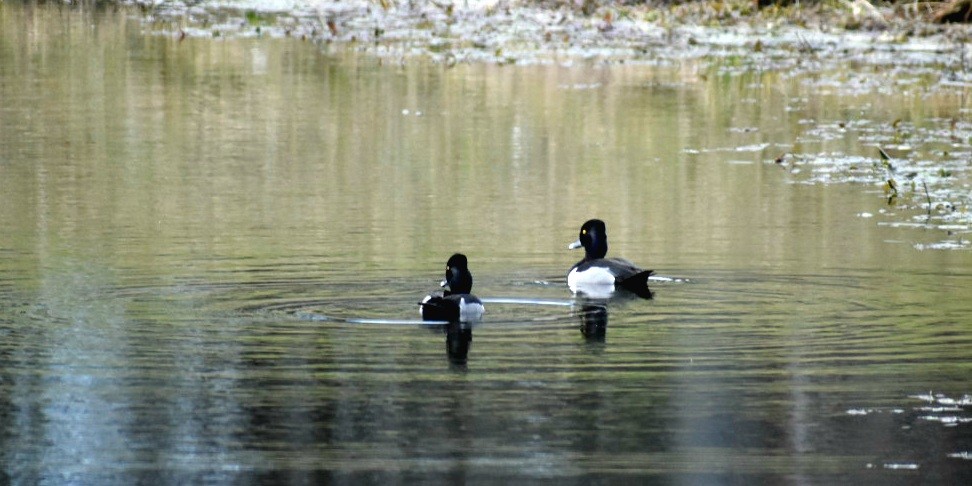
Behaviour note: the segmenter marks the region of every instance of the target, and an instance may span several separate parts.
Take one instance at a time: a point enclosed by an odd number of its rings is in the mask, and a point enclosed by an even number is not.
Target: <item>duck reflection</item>
[[[472,338],[472,331],[470,325],[459,322],[452,322],[444,326],[444,330],[446,334],[446,346],[447,356],[451,365],[465,370],[468,360],[468,354]]]
[[[636,300],[647,300],[653,298],[653,293],[642,294],[621,289],[622,290],[613,290],[609,293],[604,295],[593,295],[583,292],[575,293],[575,309],[580,309],[575,311],[581,322],[581,331],[588,342],[594,342],[603,343],[605,340],[609,314],[608,309],[609,303],[615,305]]]
[[[590,342],[605,342],[606,330],[608,322],[608,310],[605,302],[603,303],[592,303],[588,302],[580,304],[580,310],[577,315],[579,316],[581,324],[581,331],[585,338]]]
[[[456,322],[434,324],[429,327],[430,331],[436,334],[445,334],[446,354],[451,368],[459,370],[465,370],[468,362],[468,355],[472,340],[472,328],[470,323]]]

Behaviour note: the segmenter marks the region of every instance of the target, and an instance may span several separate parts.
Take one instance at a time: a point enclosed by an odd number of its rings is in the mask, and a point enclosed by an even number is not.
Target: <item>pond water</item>
[[[933,152],[919,138],[943,126],[968,131],[969,89],[929,90],[929,68],[892,74],[903,88],[891,97],[880,86],[846,92],[827,83],[839,73],[739,70],[729,61],[692,60],[636,65],[509,66],[391,61],[296,39],[203,39],[151,34],[126,11],[7,4],[0,9],[0,479],[28,483],[124,484],[148,482],[461,481],[656,479],[679,483],[909,481],[967,484],[972,480],[972,264],[967,223],[942,221],[912,224],[927,211],[918,204],[889,205],[878,179],[822,180],[821,174],[856,174],[807,153],[880,165],[871,126],[911,129],[913,150]],[[566,250],[584,219],[606,220],[611,252],[676,280],[656,282],[654,300],[621,297],[595,303],[575,301],[566,286],[565,272],[581,255]],[[468,254],[477,294],[488,302],[485,322],[462,329],[417,323],[417,302],[438,284],[449,254]],[[968,188],[968,139],[957,138],[941,157],[958,189]]]

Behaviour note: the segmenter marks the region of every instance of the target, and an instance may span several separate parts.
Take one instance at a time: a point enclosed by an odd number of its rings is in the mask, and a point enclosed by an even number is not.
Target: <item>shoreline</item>
[[[459,3],[368,1],[279,0],[267,2],[248,0],[207,0],[190,6],[184,1],[135,0],[120,3],[140,7],[144,24],[154,31],[179,37],[296,37],[323,43],[340,43],[379,57],[404,58],[425,57],[434,62],[449,64],[461,63],[536,64],[581,61],[614,63],[739,56],[757,57],[771,69],[781,58],[812,57],[824,61],[850,61],[880,65],[936,65],[966,73],[962,82],[972,82],[972,76],[967,75],[972,61],[972,26],[965,24],[938,24],[894,17],[880,22],[871,14],[836,9],[822,4],[745,10],[749,2],[737,2],[719,11],[699,2],[666,7],[603,5],[586,16],[581,9],[562,5],[552,9],[518,1],[474,0]]]

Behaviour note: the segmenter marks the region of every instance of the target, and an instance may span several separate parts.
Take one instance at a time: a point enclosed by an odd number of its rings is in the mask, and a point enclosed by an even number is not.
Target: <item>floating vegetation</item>
[[[876,409],[872,408],[855,408],[851,409],[848,409],[845,413],[852,416],[868,416],[868,415],[884,413],[901,414],[906,411],[903,409],[897,408],[889,410]]]
[[[914,409],[921,414],[919,418],[925,421],[938,423],[947,427],[953,427],[972,423],[972,417],[968,416],[968,408],[972,407],[972,396],[966,394],[960,398],[953,398],[943,394],[936,394],[929,392],[926,394],[915,395],[910,397],[927,403],[929,405],[918,407]]]
[[[926,393],[908,396],[912,398],[935,404],[953,406],[972,407],[972,395],[964,395],[960,398],[953,398],[941,393],[934,393],[930,391]]]
[[[269,25],[272,23],[272,19],[269,15],[263,14],[254,10],[247,10],[245,13],[245,18],[248,25],[257,27],[262,26]]]
[[[919,469],[919,465],[912,463],[886,463],[882,465],[884,469],[901,470],[915,470]]]
[[[959,250],[972,248],[972,147],[969,143],[972,125],[948,119],[934,119],[920,126],[897,119],[887,125],[865,121],[830,123],[806,123],[807,129],[799,141],[806,146],[819,145],[832,140],[840,140],[858,144],[862,153],[826,152],[795,152],[787,156],[785,163],[780,156],[771,162],[789,168],[794,184],[859,184],[867,188],[878,187],[887,207],[894,211],[882,211],[880,225],[938,230],[944,235],[940,241],[914,243],[917,250]],[[864,210],[857,215],[869,218],[874,214]]]
[[[147,24],[176,34],[181,28],[189,35],[211,35],[211,25],[225,23],[232,28],[219,30],[225,35],[253,35],[257,25],[262,35],[293,36],[316,41],[355,44],[358,50],[384,57],[424,56],[440,62],[490,62],[502,64],[558,63],[567,58],[621,63],[709,57],[736,58],[739,63],[723,65],[726,70],[776,69],[786,73],[818,71],[821,63],[839,59],[868,64],[903,65],[927,65],[930,60],[949,66],[953,83],[972,83],[965,71],[964,47],[956,46],[957,33],[945,26],[917,22],[915,17],[890,10],[868,20],[838,4],[787,5],[757,10],[750,1],[628,4],[624,2],[504,2],[473,0],[466,2],[343,1],[305,0],[264,2],[245,0],[187,2],[183,1],[128,0],[140,6]],[[878,77],[862,76],[868,87],[894,90]]]
[[[847,409],[844,414],[856,420],[866,420],[871,416],[880,416],[893,415],[895,423],[901,424],[902,428],[910,428],[919,424],[938,425],[950,429],[955,427],[968,426],[972,421],[972,396],[966,395],[956,398],[940,393],[927,392],[907,397],[923,403],[906,408],[896,407],[891,408],[881,407],[858,407]],[[908,461],[895,461],[880,463],[869,463],[865,466],[869,469],[878,468],[902,470],[912,470],[919,469],[920,463]],[[968,450],[946,454],[949,459],[972,459]]]
[[[926,403],[927,405],[911,407],[911,410],[922,414],[961,413],[968,412],[967,408],[972,407],[972,396],[968,395],[955,399],[943,394],[928,393],[926,394],[912,395],[907,398],[917,399]],[[906,409],[897,407],[888,409],[866,408],[849,408],[845,413],[852,416],[865,416],[884,413],[899,414],[905,413]],[[946,423],[972,423],[972,417],[947,417],[935,416],[933,419],[931,415],[921,417],[931,421]]]

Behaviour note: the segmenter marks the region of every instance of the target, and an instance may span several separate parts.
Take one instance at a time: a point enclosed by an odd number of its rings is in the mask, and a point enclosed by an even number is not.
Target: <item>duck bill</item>
[[[582,241],[578,240],[574,242],[570,244],[566,247],[570,250],[581,248],[583,246]]]
[[[443,288],[447,287],[448,285],[448,281],[446,280],[444,280],[440,282],[440,287]]]

